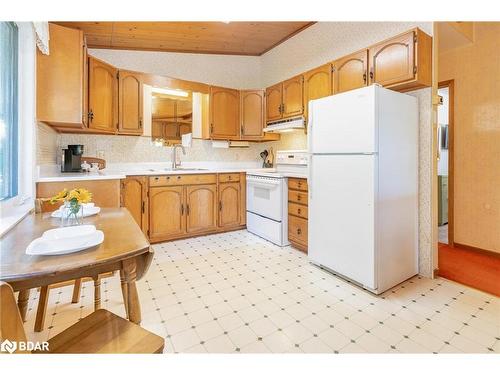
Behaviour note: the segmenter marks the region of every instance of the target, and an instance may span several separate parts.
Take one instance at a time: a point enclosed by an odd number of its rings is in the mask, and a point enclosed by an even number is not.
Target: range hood
[[[305,129],[305,120],[303,116],[299,116],[301,117],[296,117],[292,118],[269,123],[267,125],[263,130],[265,132],[277,133],[290,131],[295,130]]]

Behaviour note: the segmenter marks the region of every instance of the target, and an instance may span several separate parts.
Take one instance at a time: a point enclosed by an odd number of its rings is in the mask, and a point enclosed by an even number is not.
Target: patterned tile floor
[[[435,280],[416,277],[377,297],[341,279],[310,264],[304,254],[290,247],[280,248],[245,231],[233,232],[171,242],[155,245],[155,257],[148,273],[138,284],[143,317],[142,326],[166,338],[165,352],[216,353],[311,353],[315,352],[328,353],[398,353],[500,353],[500,298],[439,278]],[[26,329],[31,340],[46,340],[93,311],[93,286],[89,283],[84,285],[80,303],[71,305],[72,286],[51,290],[45,331],[34,334],[33,328],[38,296],[34,293],[30,300]],[[124,310],[118,277],[105,279],[102,291],[103,307],[123,316]]]

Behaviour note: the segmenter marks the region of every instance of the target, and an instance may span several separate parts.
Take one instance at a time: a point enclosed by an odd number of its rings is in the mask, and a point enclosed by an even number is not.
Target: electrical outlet
[[[105,151],[103,150],[98,150],[97,153],[97,157],[101,159],[105,159]]]

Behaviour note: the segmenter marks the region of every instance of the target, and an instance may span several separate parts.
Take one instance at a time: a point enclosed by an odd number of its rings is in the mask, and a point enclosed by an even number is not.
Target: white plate
[[[95,215],[99,213],[101,209],[98,207],[93,206],[83,207],[83,217],[86,217]],[[60,218],[62,214],[64,209],[61,207],[61,208],[53,212],[52,211],[51,217]],[[82,210],[81,209],[77,215],[77,216],[81,216],[81,214]]]
[[[104,233],[99,230],[95,230],[91,233],[87,233],[82,235],[68,237],[60,234],[53,235],[53,233],[47,236],[48,237],[43,236],[36,239],[30,243],[26,250],[26,254],[31,255],[59,255],[72,253],[87,249],[101,244],[104,239]],[[58,228],[61,229],[68,229],[66,228]]]
[[[96,227],[93,225],[79,225],[73,226],[63,227],[52,229],[46,231],[42,234],[42,238],[49,240],[57,240],[65,238],[78,237],[92,234],[96,231]]]

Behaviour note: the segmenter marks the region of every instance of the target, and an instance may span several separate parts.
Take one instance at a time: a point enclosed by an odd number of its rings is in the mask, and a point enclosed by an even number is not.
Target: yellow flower
[[[85,189],[77,189],[79,193],[78,200],[79,203],[87,203],[91,202],[92,198],[92,193]]]
[[[68,193],[67,189],[64,189],[51,198],[50,199],[50,203],[53,204],[54,204],[59,201],[63,200],[67,197]]]

